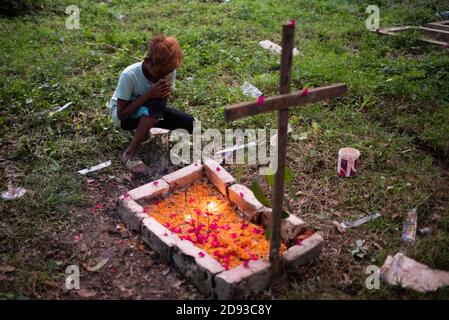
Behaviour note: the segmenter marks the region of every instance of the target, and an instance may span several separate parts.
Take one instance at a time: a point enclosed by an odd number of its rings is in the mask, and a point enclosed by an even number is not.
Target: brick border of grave
[[[212,159],[206,159],[203,163],[197,162],[130,191],[126,194],[119,197],[117,209],[121,220],[133,230],[141,233],[142,240],[156,253],[170,264],[189,281],[195,285],[203,294],[220,299],[236,299],[247,298],[252,294],[259,292],[268,286],[271,276],[270,263],[265,259],[249,262],[245,267],[243,263],[233,269],[227,270],[215,259],[189,241],[182,240],[175,234],[144,212],[143,205],[152,199],[168,197],[175,190],[185,188],[202,178],[206,178],[224,196],[237,207],[243,218],[258,224],[265,228],[271,219],[271,209],[263,206],[255,197],[252,191],[243,185],[237,184],[234,178],[222,166]],[[318,255],[323,245],[323,237],[316,232],[310,237],[288,248],[282,256],[282,261],[287,267],[295,268],[308,263]],[[284,241],[291,241],[305,230],[305,222],[295,216],[291,215],[282,221],[281,235]]]

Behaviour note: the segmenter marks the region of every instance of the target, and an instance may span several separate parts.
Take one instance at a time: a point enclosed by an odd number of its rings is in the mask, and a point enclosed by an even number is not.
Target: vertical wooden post
[[[274,277],[280,272],[280,259],[279,254],[281,239],[281,219],[283,207],[284,189],[284,175],[288,133],[288,124],[289,112],[288,107],[278,111],[278,131],[277,170],[275,174],[275,180],[273,194],[272,216],[271,223],[271,229],[270,250],[269,259],[271,264]],[[280,69],[280,94],[290,93],[291,77],[291,72],[295,29],[294,25],[283,25],[282,40],[281,71]]]

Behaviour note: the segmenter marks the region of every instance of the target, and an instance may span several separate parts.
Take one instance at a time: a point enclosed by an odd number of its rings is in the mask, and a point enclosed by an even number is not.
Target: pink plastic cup
[[[360,155],[360,151],[354,148],[348,148],[341,148],[338,153],[339,157],[338,156],[337,169],[337,174],[343,177],[349,177],[357,175],[358,165]]]

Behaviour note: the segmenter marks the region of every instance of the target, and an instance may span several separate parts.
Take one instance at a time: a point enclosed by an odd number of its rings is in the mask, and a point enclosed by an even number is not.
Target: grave
[[[140,233],[144,242],[188,280],[196,286],[203,294],[221,299],[231,299],[246,298],[266,288],[269,284],[271,277],[271,267],[268,258],[268,243],[264,236],[264,230],[271,220],[272,210],[263,206],[254,196],[253,192],[243,185],[236,183],[234,178],[220,165],[213,160],[209,159],[203,163],[197,162],[130,191],[119,197],[118,204],[119,216],[128,227]],[[282,241],[281,260],[286,267],[295,268],[308,263],[318,255],[323,245],[323,237],[316,232],[305,238],[306,227],[304,222],[292,214],[281,222]],[[211,225],[223,236],[218,244],[240,245],[242,239],[254,241],[252,248],[262,247],[258,251],[248,252],[246,257],[232,255],[230,264],[226,265],[226,257],[214,255],[210,248],[215,250],[212,237],[207,241],[199,240],[195,228],[201,220],[205,226],[199,230],[200,235],[205,237],[208,233],[212,234]],[[216,218],[218,213],[225,214],[229,212],[234,214],[232,223],[229,219],[220,220]],[[242,248],[223,248],[218,248],[232,253]],[[166,222],[178,220],[182,222],[175,225]],[[173,203],[171,207],[164,205],[164,201]],[[302,235],[302,240],[298,245],[296,239]],[[198,195],[198,190],[206,190],[202,195]],[[192,191],[196,191],[196,197],[192,200]],[[233,233],[238,233],[233,241]],[[196,221],[192,224],[192,215]],[[230,227],[232,233],[226,233]],[[163,209],[167,208],[165,215]]]
[[[423,42],[441,46],[444,47],[449,47],[449,20],[442,21],[434,22],[427,24],[423,27],[404,26],[387,28],[383,28],[375,30],[376,33],[387,36],[394,36],[400,33],[412,30],[417,30],[422,32],[422,38],[418,40]]]

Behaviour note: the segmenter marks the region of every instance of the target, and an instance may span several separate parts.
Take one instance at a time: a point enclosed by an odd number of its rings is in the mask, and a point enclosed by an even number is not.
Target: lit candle
[[[217,208],[217,204],[215,202],[211,201],[209,202],[207,207],[209,212],[215,214],[216,214]]]

